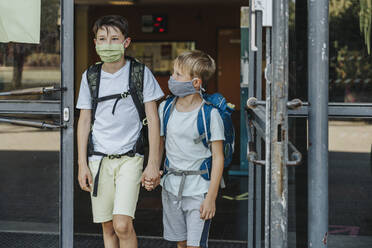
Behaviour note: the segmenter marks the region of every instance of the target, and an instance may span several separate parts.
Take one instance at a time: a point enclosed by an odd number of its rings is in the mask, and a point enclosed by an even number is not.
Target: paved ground
[[[22,81],[23,85],[31,87],[50,85],[60,82],[61,77],[61,73],[60,68],[46,67],[30,67],[24,66],[22,76]],[[13,67],[8,67],[0,66],[0,85],[3,83],[7,84],[5,85],[6,90],[9,86],[7,85],[12,81],[13,75]]]

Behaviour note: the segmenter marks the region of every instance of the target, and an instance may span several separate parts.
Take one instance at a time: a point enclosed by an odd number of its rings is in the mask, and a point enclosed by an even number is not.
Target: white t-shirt
[[[136,142],[142,127],[137,110],[130,94],[127,98],[118,100],[114,115],[111,113],[116,99],[109,100],[98,103],[96,111],[95,120],[93,127],[93,142],[95,150],[106,154],[121,154],[131,150]],[[101,74],[99,92],[100,97],[121,93],[129,90],[129,78],[130,62],[128,59],[126,63],[120,70],[112,74],[102,70]],[[159,99],[164,96],[163,92],[149,69],[145,66],[144,75],[144,88],[143,90],[144,102],[148,102]],[[82,74],[82,78],[77,106],[78,109],[91,109],[91,97],[86,75],[86,71]],[[91,161],[101,158],[98,156],[93,156],[88,159]]]
[[[199,137],[197,126],[197,117],[200,107],[190,112],[179,112],[175,107],[168,121],[167,128],[167,132],[165,144],[167,158],[168,158],[170,167],[182,170],[199,170],[202,163],[205,159],[211,156],[211,151],[204,146],[202,142],[195,144],[193,140]],[[205,180],[199,175],[190,175],[186,177],[185,184],[182,194],[184,196],[191,196],[203,194],[208,192],[210,181]],[[211,124],[210,128],[211,136],[211,141],[224,140],[224,129],[223,122],[217,109],[213,109],[211,112]],[[171,174],[162,178],[161,185],[169,192],[176,196],[177,196],[182,176],[176,176]],[[160,105],[158,110],[160,119],[161,129],[160,134],[164,137],[163,126],[163,112],[165,101],[163,101]]]

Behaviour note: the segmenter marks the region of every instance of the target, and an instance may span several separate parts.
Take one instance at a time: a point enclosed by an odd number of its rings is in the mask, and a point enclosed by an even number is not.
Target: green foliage
[[[352,1],[350,0],[330,0],[329,5],[329,10],[330,18],[331,18],[343,15],[352,5]]]
[[[338,48],[337,56],[332,58],[330,62],[330,66],[335,68],[336,78],[344,80],[350,79],[354,80],[359,78],[360,79],[365,79],[372,78],[372,60],[369,56],[364,56],[360,51],[356,50],[350,51],[347,46],[345,46],[339,49]]]
[[[60,0],[41,0],[41,21],[40,40],[40,44],[37,50],[43,52],[53,53],[56,52],[56,45],[59,41],[59,29],[57,24],[59,15],[60,4]]]
[[[360,31],[364,36],[365,43],[367,47],[368,53],[369,55],[371,52],[371,44],[370,40],[371,36],[372,20],[372,0],[360,0],[360,9],[359,13],[360,25]]]
[[[342,47],[348,45],[349,49],[359,48],[365,46],[369,55],[371,51],[371,34],[372,22],[371,24],[372,16],[372,0],[330,0],[329,5],[330,20],[330,24],[331,32],[335,33],[335,36],[340,35],[348,39],[338,39],[340,43],[338,44]],[[359,26],[360,32],[358,35],[355,31]],[[330,37],[332,40],[332,33],[330,33]],[[349,45],[353,42],[352,46]]]
[[[370,53],[370,39],[365,38],[364,25],[362,30],[360,26],[362,18],[369,18],[365,17],[361,17],[360,13],[367,13],[366,11],[362,11],[361,0],[330,0],[330,15],[329,19],[330,27],[330,33],[329,37],[330,41],[330,67],[329,76],[333,83],[336,80],[342,83],[343,87],[347,87],[356,86],[360,82],[366,82],[369,86],[372,76],[372,57],[368,56],[367,52]],[[370,27],[372,25],[363,21],[364,24]]]
[[[31,53],[26,59],[25,65],[28,66],[45,66],[58,67],[60,63],[60,56],[59,54],[55,54],[37,53]]]

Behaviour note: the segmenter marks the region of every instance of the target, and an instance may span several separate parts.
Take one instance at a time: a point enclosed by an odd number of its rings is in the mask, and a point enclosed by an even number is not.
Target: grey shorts
[[[202,220],[200,217],[200,207],[205,197],[204,195],[190,196],[183,196],[181,202],[177,202],[177,197],[163,189],[162,192],[163,216],[164,238],[169,241],[187,241],[187,246],[199,246],[203,248],[208,247],[208,237],[211,220]]]

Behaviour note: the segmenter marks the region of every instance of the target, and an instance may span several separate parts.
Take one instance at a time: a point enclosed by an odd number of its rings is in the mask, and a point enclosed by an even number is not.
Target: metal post
[[[249,71],[249,11],[249,7],[241,7],[241,55],[240,53],[241,59],[241,75],[240,98],[241,105],[240,110],[240,152],[240,170],[248,170],[248,164],[246,150],[247,152],[247,131],[245,127],[245,104],[248,98],[248,85],[249,77],[248,79]]]
[[[264,231],[265,235],[265,243],[264,248],[270,248],[270,198],[271,192],[270,194],[271,163],[270,165],[271,157],[271,142],[270,138],[271,138],[270,132],[271,126],[270,120],[271,112],[271,82],[272,78],[271,63],[271,28],[266,28],[266,67],[265,71],[266,85],[266,116],[265,123],[266,121],[265,131],[266,135],[265,140],[265,226]]]
[[[308,0],[309,18],[308,25],[308,66],[309,98],[309,125],[308,132],[309,136],[308,167],[308,194],[309,198],[308,217],[308,224],[309,236],[308,247],[327,247],[328,225],[328,69],[329,42],[328,9],[328,0]]]
[[[259,166],[255,168],[255,228],[255,248],[261,248],[261,217],[262,213],[261,209],[262,193],[262,179],[261,181],[262,173],[262,168],[263,167]],[[256,25],[257,25],[256,29],[257,33],[256,34],[257,40],[256,44],[257,48],[256,55],[256,96],[258,100],[262,100],[262,21],[262,17],[263,13],[259,10],[256,15],[257,20],[256,21]],[[262,159],[262,154],[261,143],[262,137],[257,131],[255,137],[255,142],[256,150],[258,155],[258,159]]]
[[[254,248],[254,195],[255,191],[254,186],[255,186],[254,179],[255,179],[254,174],[254,164],[250,162],[248,164],[248,190],[249,194],[248,207],[248,248]],[[251,19],[250,26],[249,25],[250,30],[249,43],[249,70],[248,74],[249,80],[248,93],[248,97],[254,96],[254,86],[255,76],[254,78],[255,72],[254,70],[255,66],[255,53],[252,49],[252,45],[253,47],[255,43],[253,32],[255,23],[256,22]],[[252,19],[252,0],[249,0],[250,16]]]
[[[61,130],[60,166],[60,243],[59,248],[72,248],[73,246],[73,191],[74,151],[74,131],[73,127],[74,123],[74,52],[74,5],[73,0],[61,0],[61,39],[62,55],[61,68],[62,72],[61,87],[66,87],[66,92],[62,92],[61,103],[61,120],[67,127]]]
[[[288,198],[288,177],[287,172],[288,150],[288,121],[287,112],[288,90],[288,17],[289,13],[288,6],[288,0],[274,0],[273,5],[272,52],[272,73],[273,77],[272,81],[271,122],[271,131],[270,135],[271,145],[271,211],[270,219],[271,218],[270,234],[271,248],[287,248]]]
[[[301,228],[296,228],[296,248],[302,248],[307,247],[308,241],[308,233],[307,226],[303,223],[307,223],[308,215],[308,194],[307,151],[307,118],[294,118],[292,124],[289,128],[293,130],[291,133],[295,143],[303,157],[303,161],[300,166],[296,167],[295,172],[295,190],[296,226]],[[295,42],[296,46],[296,79],[290,87],[295,90],[294,95],[297,98],[307,101],[308,93],[308,82],[307,84],[308,77],[307,68],[308,70],[307,45],[307,30],[308,16],[307,1],[296,1],[295,6],[295,34],[296,38]]]

